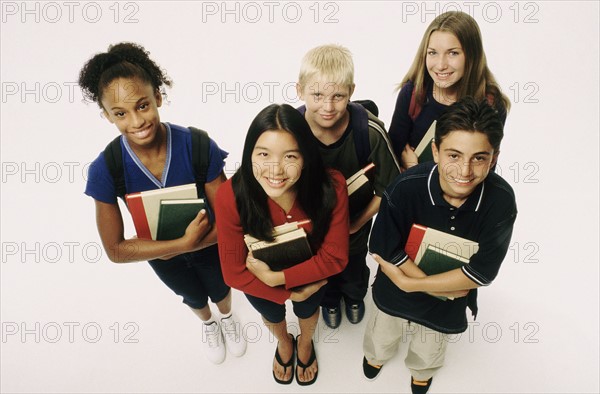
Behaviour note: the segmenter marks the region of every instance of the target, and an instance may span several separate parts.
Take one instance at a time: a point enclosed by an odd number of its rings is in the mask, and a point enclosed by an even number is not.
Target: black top
[[[490,172],[487,177],[458,209],[444,200],[440,184],[437,165],[432,161],[414,166],[403,173],[386,189],[370,238],[369,249],[391,263],[402,263],[408,259],[404,249],[412,224],[416,223],[480,243],[479,248],[462,270],[465,275],[481,286],[489,285],[496,276],[507,252],[517,211],[514,193],[510,185],[498,175]],[[373,287],[373,297],[376,304],[381,310],[391,315],[407,319],[444,333],[458,333],[467,329],[466,309],[468,305],[476,314],[476,290],[471,290],[468,296],[445,301],[421,292],[406,293],[399,288],[379,269]]]
[[[389,130],[389,135],[393,148],[394,152],[399,159],[404,148],[407,143],[413,148],[417,147],[433,122],[438,119],[449,107],[436,101],[433,96],[433,85],[429,84],[425,89],[425,101],[422,105],[420,111],[415,119],[411,119],[409,112],[411,97],[414,89],[414,85],[412,81],[408,81],[399,92]],[[497,111],[503,124],[505,124],[507,113],[505,108],[502,105]]]
[[[412,81],[408,81],[399,92],[389,130],[390,139],[396,156],[400,159],[402,151],[407,143],[414,148],[417,147],[433,122],[439,118],[449,107],[434,100],[432,86],[428,86],[426,90],[426,99],[416,119],[412,120],[409,113],[410,102],[414,86]]]
[[[382,195],[386,187],[399,175],[399,166],[394,155],[382,122],[369,113],[368,130],[362,130],[368,133],[369,149],[368,162],[375,163],[375,168],[371,169],[366,175],[370,179],[371,189],[363,188],[360,194],[357,199],[351,198],[350,203],[350,215],[351,221],[355,219],[357,215],[363,211],[373,198],[373,193],[378,196]],[[354,119],[360,116],[353,107],[348,106],[350,121],[343,135],[335,142],[329,145],[324,144],[314,137],[314,141],[318,144],[321,155],[326,166],[336,169],[342,173],[346,180],[362,168],[355,145],[354,133],[359,132],[353,129]],[[366,253],[368,239],[372,222],[370,219],[360,230],[350,236],[350,255]]]

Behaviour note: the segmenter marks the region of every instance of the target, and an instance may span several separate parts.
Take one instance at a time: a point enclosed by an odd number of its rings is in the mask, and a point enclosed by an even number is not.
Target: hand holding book
[[[385,260],[376,254],[370,254],[379,265],[383,273],[399,288],[404,291],[409,292],[422,291],[420,282],[424,277],[414,277],[410,276],[399,267]],[[465,296],[468,294],[468,290],[457,290],[455,291],[427,291],[426,293],[432,296],[443,300],[456,298]]]
[[[213,227],[208,214],[205,209],[202,209],[192,221],[188,225],[185,229],[183,237],[188,239],[190,243],[190,251],[197,250],[201,247],[202,243],[207,242],[206,237],[211,231]]]
[[[253,274],[262,282],[268,286],[273,287],[285,284],[285,277],[282,272],[276,272],[271,269],[268,264],[261,260],[254,257],[252,253],[253,252],[249,252],[246,261],[246,268]]]
[[[479,246],[476,242],[415,223],[412,226],[405,247],[405,251],[409,257],[425,274],[430,275],[446,272],[459,268],[468,263],[471,256],[477,252]],[[453,299],[453,296],[447,297],[429,293],[443,300],[449,299]],[[459,298],[463,293],[458,293]]]
[[[249,251],[254,258],[258,259],[267,264],[272,271],[280,271],[307,260],[311,258],[313,254],[304,229],[302,226],[310,223],[310,219],[276,226],[273,230],[274,241],[270,242],[264,241],[253,237],[248,234],[244,235],[244,240]]]

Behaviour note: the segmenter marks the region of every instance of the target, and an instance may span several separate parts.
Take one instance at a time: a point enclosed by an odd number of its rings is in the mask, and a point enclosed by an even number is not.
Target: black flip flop
[[[297,338],[295,343],[296,349],[296,365],[304,370],[313,364],[316,359],[316,354],[314,346],[314,343],[311,338],[311,346],[312,348],[310,358],[306,364],[301,361],[298,356],[298,352],[297,347],[298,342]],[[296,379],[297,383],[301,386],[307,386],[312,384],[316,381],[318,374],[318,369],[314,376],[314,378],[309,381],[300,381],[298,378],[298,373],[296,373]]]
[[[294,377],[294,358],[296,346],[296,340],[293,335],[288,333],[292,338],[293,352],[288,362],[284,363],[278,351],[278,349],[276,346],[275,359],[280,366],[284,368],[284,375],[286,374],[289,367],[292,367],[292,372],[290,378],[287,380],[281,380],[276,377],[273,370],[273,377],[276,382],[280,384],[285,384],[285,385],[289,384],[293,381]]]

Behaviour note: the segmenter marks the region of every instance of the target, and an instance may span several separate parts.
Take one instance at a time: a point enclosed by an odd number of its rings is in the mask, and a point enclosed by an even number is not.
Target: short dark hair
[[[435,144],[439,148],[444,137],[453,131],[464,131],[479,132],[486,135],[490,144],[493,148],[498,153],[503,136],[503,124],[497,110],[491,107],[486,100],[476,101],[472,96],[466,96],[453,104],[443,113],[437,121],[435,135]]]

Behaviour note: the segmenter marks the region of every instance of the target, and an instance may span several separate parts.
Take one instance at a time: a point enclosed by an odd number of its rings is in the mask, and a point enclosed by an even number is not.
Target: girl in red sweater
[[[348,199],[345,179],[338,171],[325,169],[313,135],[303,116],[291,106],[273,104],[262,110],[253,121],[246,136],[241,165],[237,172],[219,188],[215,205],[220,257],[224,278],[227,284],[242,291],[256,310],[261,314],[266,325],[278,341],[273,367],[273,377],[279,384],[290,384],[294,377],[294,355],[296,355],[296,379],[299,385],[312,384],[316,380],[318,369],[312,337],[318,320],[318,310],[326,278],[343,271],[348,261]],[[262,240],[272,241],[273,226],[310,219],[307,234],[314,254],[311,258],[283,271],[272,271],[267,264],[249,254],[244,241],[244,233]],[[289,299],[298,318],[301,333],[296,339],[287,329],[285,302]]]

